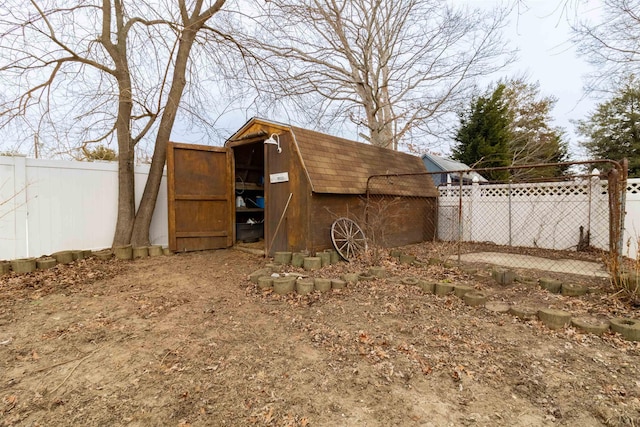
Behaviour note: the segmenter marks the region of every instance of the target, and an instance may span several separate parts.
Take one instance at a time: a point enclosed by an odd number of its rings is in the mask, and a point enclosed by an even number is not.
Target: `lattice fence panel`
[[[448,241],[457,240],[460,234],[463,241],[474,242],[489,242],[500,245],[532,247],[561,250],[575,249],[580,242],[580,227],[583,227],[583,240],[589,231],[591,246],[604,250],[608,249],[608,197],[606,183],[596,178],[579,181],[525,184],[493,184],[485,185],[475,184],[462,186],[462,198],[459,197],[461,187],[451,186],[443,186],[439,188],[438,239]],[[460,222],[460,200],[462,204],[462,213]],[[458,230],[458,224],[462,224],[462,230]]]
[[[620,211],[618,203],[622,200],[621,194],[609,195],[609,185],[606,177],[597,174],[592,176],[581,174],[573,176],[537,178],[535,182],[515,183],[470,182],[446,184],[437,187],[437,201],[435,210],[426,209],[420,223],[408,222],[404,231],[417,230],[414,234],[429,235],[432,243],[440,248],[434,250],[447,253],[440,254],[449,258],[456,257],[465,262],[461,255],[481,252],[494,253],[486,258],[490,264],[492,256],[501,259],[502,264],[511,256],[510,262],[530,254],[543,258],[550,264],[558,264],[561,271],[584,274],[588,263],[595,263],[595,269],[587,274],[608,277],[607,266],[617,265],[618,255],[609,253],[611,232],[610,217]],[[625,230],[626,256],[637,257],[640,232],[640,179],[627,181],[626,194],[627,198]],[[377,243],[389,247],[391,243],[378,238]],[[620,230],[614,231],[615,242],[618,242]],[[400,175],[394,175],[394,183],[404,178]],[[408,193],[402,202],[407,204],[411,197]],[[387,179],[387,176],[370,179]],[[377,211],[385,211],[377,205]]]

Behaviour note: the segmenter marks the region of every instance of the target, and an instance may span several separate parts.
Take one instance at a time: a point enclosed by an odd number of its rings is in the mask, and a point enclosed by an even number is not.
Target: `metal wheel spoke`
[[[358,256],[362,252],[367,250],[366,238],[361,228],[353,220],[346,218],[339,218],[331,225],[331,237],[333,245],[336,250],[342,258],[348,261],[353,258]]]
[[[343,233],[343,235],[348,236],[350,235],[349,230],[347,224],[341,224],[341,228]]]

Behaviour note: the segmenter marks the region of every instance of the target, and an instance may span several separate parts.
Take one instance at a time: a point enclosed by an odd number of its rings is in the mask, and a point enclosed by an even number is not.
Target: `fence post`
[[[463,222],[463,204],[462,200],[463,186],[462,174],[460,172],[459,177],[459,194],[458,217],[458,231],[457,254],[457,261],[459,265],[461,261],[461,245],[463,237],[463,230],[462,226]]]
[[[594,205],[599,203],[598,193],[600,186],[600,173],[598,169],[594,168],[591,173],[591,175],[589,178],[589,201],[587,231],[591,236],[592,232],[592,214],[594,211]]]
[[[508,229],[509,237],[508,235],[509,246],[512,246],[512,199],[511,182],[511,178],[509,178],[508,185]]]
[[[476,216],[474,210],[474,206],[479,202],[480,192],[479,180],[477,176],[473,176],[472,180],[471,195],[468,212],[469,218],[469,241],[474,242],[473,233],[475,229],[474,219]]]
[[[623,157],[621,164],[622,167],[620,191],[619,197],[620,203],[620,226],[618,230],[619,235],[618,237],[619,241],[618,244],[618,255],[619,265],[622,265],[623,259],[623,252],[625,229],[626,201],[627,190],[628,168],[628,159]]]
[[[27,195],[27,180],[26,157],[18,156],[14,156],[14,186],[13,190],[15,196],[13,200],[15,224],[15,230],[14,253],[15,258],[24,258],[29,256],[28,239],[28,218]]]
[[[622,239],[621,232],[624,226],[622,223],[624,216],[624,203],[626,192],[625,165],[623,164],[621,170],[614,168],[609,171],[608,176],[609,225],[609,254],[610,264],[609,268],[612,281],[618,285],[621,264],[622,260]]]

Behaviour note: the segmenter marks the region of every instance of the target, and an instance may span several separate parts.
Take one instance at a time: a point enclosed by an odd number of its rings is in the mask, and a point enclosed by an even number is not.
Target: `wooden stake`
[[[272,239],[267,252],[265,253],[265,257],[267,257],[271,251],[274,242],[280,227],[285,215],[292,197],[292,193],[290,193],[282,214],[272,237]]]

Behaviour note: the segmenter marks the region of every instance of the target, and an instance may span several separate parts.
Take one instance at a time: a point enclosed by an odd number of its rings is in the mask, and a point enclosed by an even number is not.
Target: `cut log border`
[[[35,258],[25,258],[13,260],[11,265],[14,272],[20,274],[29,273],[35,271],[37,267],[37,263]]]
[[[435,284],[435,295],[443,296],[454,292],[454,285],[451,283],[449,283],[440,282]]]
[[[560,293],[562,288],[562,283],[561,281],[549,278],[540,278],[539,281],[540,286],[550,292],[555,293]]]
[[[150,257],[161,256],[165,253],[164,252],[163,249],[161,245],[153,245],[148,247],[148,253]]]
[[[134,259],[147,258],[149,255],[148,247],[146,246],[142,246],[140,247],[133,247],[132,250],[132,255]]]
[[[113,248],[113,250],[114,254],[117,259],[126,260],[131,260],[133,257],[133,250],[131,245],[125,245],[123,246],[117,246]]]
[[[55,258],[51,257],[46,257],[44,258],[39,259],[36,261],[37,267],[37,269],[42,270],[51,268],[57,265],[57,262]]]

